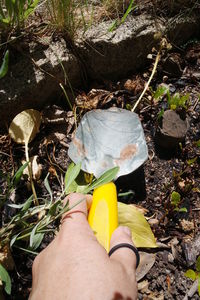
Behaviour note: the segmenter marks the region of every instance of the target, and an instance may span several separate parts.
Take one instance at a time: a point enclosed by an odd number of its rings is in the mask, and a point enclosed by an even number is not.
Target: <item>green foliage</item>
[[[200,257],[199,255],[196,261],[196,273],[194,270],[190,269],[185,272],[184,275],[188,278],[194,281],[197,280],[198,280],[198,292],[200,297]]]
[[[73,163],[72,162],[69,166],[67,171],[65,175],[65,192],[66,194],[70,193],[70,187],[73,183],[79,174],[81,169],[81,163],[80,163],[76,165]]]
[[[186,271],[184,275],[188,278],[194,281],[196,278],[196,274],[194,270],[190,269]]]
[[[184,108],[186,111],[188,108],[189,94],[183,95],[178,94],[180,93],[175,93],[174,95],[170,95],[169,89],[167,87],[160,85],[157,89],[153,94],[153,97],[155,101],[160,101],[166,94],[167,104],[167,109],[175,110],[180,108]],[[164,113],[164,109],[162,109],[162,113],[159,113],[159,118],[162,117],[163,113]]]
[[[18,204],[9,204],[9,206],[19,210],[5,226],[0,229],[0,243],[3,245],[9,242],[11,247],[16,247],[29,253],[36,254],[35,250],[37,250],[41,243],[46,232],[55,231],[50,224],[54,222],[62,216],[66,212],[70,210],[68,201],[63,207],[63,197],[72,191],[77,192],[81,192],[84,194],[88,193],[95,188],[111,181],[115,178],[119,168],[117,167],[107,171],[97,179],[96,179],[89,175],[89,181],[87,178],[86,184],[82,186],[77,184],[76,180],[79,175],[81,169],[81,165],[80,163],[76,165],[72,162],[67,171],[65,177],[65,186],[63,192],[58,198],[54,200],[52,191],[48,179],[48,174],[43,182],[50,196],[45,199],[40,199],[40,205],[36,206],[32,206],[34,198],[33,195],[24,203]],[[14,183],[18,184],[24,170],[27,165],[21,167],[10,181],[10,185],[13,191],[15,187]],[[21,248],[21,242],[19,245],[19,241],[24,241],[25,247]],[[43,218],[37,218],[40,214]],[[82,174],[85,180],[84,172]]]
[[[25,19],[26,20],[29,16],[29,15],[33,13],[38,4],[39,0],[1,0],[0,3],[0,24],[5,28],[9,28],[9,27],[18,29],[24,26]]]
[[[134,5],[134,0],[131,0],[127,9],[123,15],[122,18],[119,19],[114,21],[112,25],[110,26],[109,31],[111,32],[117,28],[119,26],[124,23],[127,17],[136,7],[136,5]]]
[[[189,94],[187,94],[182,96],[178,93],[173,94],[175,95],[170,95],[169,91],[167,91],[167,97],[168,105],[170,109],[175,110],[178,108],[182,108],[187,109],[187,105],[186,105],[189,99]]]
[[[181,197],[179,193],[174,191],[173,191],[171,195],[171,202],[170,202],[173,207],[173,210],[179,212],[187,212],[187,209],[184,207],[179,208],[181,207],[179,207],[181,203]]]
[[[25,170],[29,163],[30,162],[27,162],[23,164],[18,170],[15,174],[12,180],[14,186],[18,186],[17,185],[21,179],[22,175],[23,175],[23,171]]]
[[[9,275],[6,269],[0,264],[0,278],[1,280],[4,284],[4,288],[6,292],[6,293],[10,295],[11,293],[11,280]]]
[[[194,157],[194,158],[187,160],[187,164],[190,166],[194,164],[197,160],[197,157]]]
[[[8,49],[5,53],[2,64],[0,68],[0,79],[6,76],[6,75],[8,71],[9,55],[9,51]]]
[[[200,148],[200,138],[199,140],[195,142],[197,147]]]
[[[115,167],[107,171],[103,174],[97,179],[95,178],[91,181],[86,180],[85,176],[83,175],[84,178],[81,178],[84,180],[81,180],[82,184],[79,184],[80,180],[76,180],[80,172],[81,168],[81,164],[74,165],[76,164],[72,163],[71,163],[66,173],[65,178],[65,194],[68,194],[72,192],[79,192],[85,194],[89,193],[90,192],[96,188],[113,180],[116,176],[119,170],[119,167]],[[93,177],[94,176],[90,177],[93,178]]]
[[[200,271],[200,256],[199,256],[196,261],[196,269],[199,273]]]
[[[50,22],[53,27],[63,32],[67,32],[68,35],[72,40],[76,34],[76,33],[79,28],[83,28],[86,30],[89,25],[87,25],[91,23],[90,17],[88,17],[90,13],[87,10],[88,5],[87,1],[62,0],[47,0],[46,4],[50,19]],[[87,13],[87,21],[86,18],[85,13]],[[92,18],[92,13],[91,16]]]
[[[164,95],[165,93],[166,95],[167,89],[168,91],[167,87],[160,85],[162,86],[159,86],[155,92],[153,94],[154,99],[157,101],[161,100],[161,99]]]
[[[5,179],[7,186],[7,190],[5,194],[4,195],[0,195],[0,207],[2,207],[9,197],[10,195],[15,189],[18,185],[22,176],[23,172],[28,165],[28,163],[22,165],[17,171],[12,178],[8,173],[6,176],[3,174],[1,174],[1,177]]]

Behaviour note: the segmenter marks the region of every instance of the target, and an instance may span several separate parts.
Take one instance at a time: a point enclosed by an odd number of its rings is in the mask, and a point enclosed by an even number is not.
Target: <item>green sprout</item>
[[[171,202],[170,202],[173,207],[173,210],[179,212],[187,212],[187,208],[183,207],[180,208],[181,201],[181,197],[179,193],[174,191],[173,191],[171,195]]]
[[[188,109],[189,103],[189,94],[183,95],[178,94],[180,93],[176,93],[172,95],[171,95],[169,91],[169,88],[161,85],[157,89],[153,94],[153,97],[155,101],[161,101],[164,96],[166,96],[167,102],[167,109],[176,110],[182,108],[186,110]],[[164,109],[162,109],[158,117],[161,118],[164,112]]]
[[[193,269],[188,269],[184,274],[186,277],[194,281],[197,280],[198,280],[198,293],[200,296],[200,257],[199,255],[196,261],[196,271],[192,270]]]

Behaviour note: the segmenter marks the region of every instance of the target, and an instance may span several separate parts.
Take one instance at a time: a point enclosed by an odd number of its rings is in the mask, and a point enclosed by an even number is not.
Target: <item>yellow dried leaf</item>
[[[11,123],[9,129],[9,134],[13,140],[17,143],[22,144],[28,143],[32,141],[37,133],[38,133],[41,122],[41,115],[39,111],[33,109],[30,109],[23,111],[16,116],[15,117]]]
[[[149,248],[155,248],[157,247],[156,240],[150,227],[144,216],[138,209],[131,205],[123,204],[125,203],[118,202],[118,219],[119,225],[126,226],[127,226],[131,229],[132,233],[132,238],[134,243],[136,247]]]

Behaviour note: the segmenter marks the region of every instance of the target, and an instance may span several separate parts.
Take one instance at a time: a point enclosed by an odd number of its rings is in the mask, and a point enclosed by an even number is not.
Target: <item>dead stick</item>
[[[188,300],[188,297],[191,297],[189,298],[193,297],[193,296],[197,290],[198,286],[198,280],[199,279],[195,280],[190,289],[186,294],[183,300]]]
[[[143,97],[151,82],[156,71],[158,63],[160,59],[160,51],[158,51],[154,65],[151,75],[142,93],[137,101],[131,111],[134,112],[139,103]]]

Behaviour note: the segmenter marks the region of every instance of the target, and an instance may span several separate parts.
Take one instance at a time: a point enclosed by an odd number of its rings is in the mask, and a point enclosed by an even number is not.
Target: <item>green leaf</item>
[[[196,272],[195,274],[194,270],[190,269],[188,270],[183,274],[186,276],[186,277],[194,281],[196,278]]]
[[[174,191],[173,191],[171,195],[171,204],[175,206],[176,206],[180,203],[181,197],[179,193]]]
[[[134,0],[131,0],[128,7],[126,11],[120,20],[115,20],[111,25],[108,30],[110,32],[112,32],[114,30],[120,25],[124,23],[127,17],[131,12],[132,11],[137,7],[135,6],[137,5],[133,6]]]
[[[0,264],[0,277],[2,281],[5,285],[5,288],[4,286],[6,293],[10,295],[11,293],[11,280],[9,275],[6,269]]]
[[[23,205],[22,211],[24,212],[28,210],[34,198],[34,197],[32,194]]]
[[[200,297],[200,274],[198,277],[198,293]]]
[[[4,56],[2,64],[0,68],[0,79],[2,78],[6,75],[8,71],[9,55],[9,50],[7,50]]]
[[[28,166],[29,162],[27,162],[23,164],[18,170],[15,174],[12,181],[14,182],[12,183],[16,186],[19,182],[23,174],[23,172],[26,168]]]
[[[70,188],[71,184],[72,184],[79,174],[81,169],[81,163],[76,164],[76,165],[73,163],[72,162],[69,166],[65,175],[65,194],[69,194],[70,192]]]
[[[171,104],[170,107],[171,110],[176,110],[177,106],[175,104]]]
[[[131,11],[133,11],[136,6],[137,5],[133,6],[134,0],[131,0],[128,7],[126,11],[121,19],[120,24],[124,23],[127,17]]]
[[[32,250],[36,250],[40,245],[44,237],[44,233],[36,233],[33,238],[32,246],[31,248]]]
[[[197,142],[196,140],[196,146],[199,147],[200,147],[200,138]]]
[[[196,261],[196,269],[199,273],[200,271],[200,257],[199,255]]]
[[[20,231],[19,233],[13,236],[12,237],[10,243],[10,247],[12,247],[16,241],[18,236],[22,233]]]
[[[30,206],[33,200],[33,195],[31,195],[27,200],[25,203],[17,204],[7,204],[7,206],[18,209],[22,209],[20,210],[25,212]]]
[[[48,215],[54,216],[56,213],[58,205],[62,204],[61,203],[61,201],[56,201],[50,208],[48,212]]]
[[[186,103],[189,99],[189,94],[185,94],[187,95],[182,95],[184,96],[180,97],[178,104],[180,107],[186,108]]]
[[[168,90],[167,87],[163,86],[159,86],[154,94],[154,99],[159,101],[161,98],[166,92]]]
[[[21,204],[7,204],[7,206],[14,208],[19,209],[23,208],[24,204],[25,203]]]
[[[194,157],[194,158],[187,160],[187,164],[190,166],[196,162],[197,161],[197,157]]]
[[[159,120],[163,117],[164,113],[164,109],[162,108],[160,112],[158,114],[157,119]]]
[[[119,21],[117,20],[115,20],[111,25],[108,30],[110,32],[111,32],[116,29],[119,24]]]
[[[40,224],[40,221],[33,229],[30,236],[30,247],[32,250],[36,250],[38,248],[42,241],[44,236],[44,233],[38,233],[36,232]]]
[[[112,181],[113,180],[114,180],[119,170],[119,167],[115,167],[107,171],[96,180],[84,190],[84,193],[87,193],[96,188],[102,185]]]
[[[187,208],[183,207],[177,210],[180,212],[187,212],[188,211]]]
[[[49,174],[49,172],[45,178],[44,183],[45,187],[47,190],[50,196],[51,200],[52,203],[53,197],[52,190],[51,190],[48,179]]]

